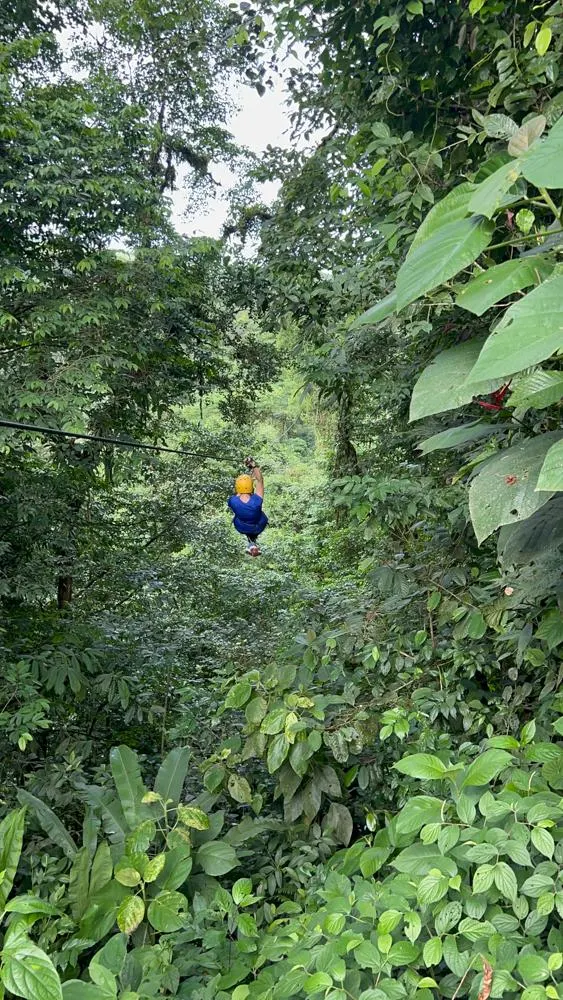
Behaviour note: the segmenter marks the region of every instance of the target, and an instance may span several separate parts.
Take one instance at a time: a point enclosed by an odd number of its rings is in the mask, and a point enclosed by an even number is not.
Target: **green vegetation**
[[[0,13],[0,420],[69,432],[73,437],[0,426],[0,756],[0,997],[30,1000],[282,1000],[312,997],[327,1000],[563,1000],[562,423],[563,11],[560,0],[537,6],[521,0],[364,0],[265,0],[261,4],[148,0],[9,0]],[[262,92],[280,65],[288,80],[298,147],[251,158],[228,134],[230,89],[242,81]],[[218,160],[241,174],[223,240],[182,238],[170,222],[170,192],[185,183],[192,205],[212,196]],[[252,453],[264,469],[269,522],[261,560],[247,560],[224,505],[244,455]],[[252,202],[254,181],[282,182],[274,207]]]

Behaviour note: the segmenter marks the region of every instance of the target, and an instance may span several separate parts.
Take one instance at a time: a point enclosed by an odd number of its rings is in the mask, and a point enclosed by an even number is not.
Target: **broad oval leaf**
[[[46,832],[56,845],[60,847],[67,857],[72,859],[78,850],[77,845],[60,820],[53,811],[43,801],[24,789],[19,789],[17,795],[19,800],[24,806],[28,806],[35,814],[42,828]],[[2,835],[2,830],[0,826],[0,838]]]
[[[183,787],[187,774],[191,752],[188,747],[178,747],[170,751],[162,763],[158,771],[153,790],[162,798],[165,803],[171,801],[175,803],[179,802],[182,796]]]
[[[536,140],[542,135],[545,130],[547,124],[547,120],[544,115],[539,115],[531,118],[521,126],[511,138],[508,144],[508,152],[513,156],[517,157],[528,151]]]
[[[26,938],[18,938],[11,947],[4,947],[3,954],[2,979],[4,986],[11,993],[26,1000],[62,1000],[62,988],[58,974],[52,962],[45,952]]]
[[[421,753],[408,756],[395,763],[393,768],[414,778],[435,780],[443,777],[447,770],[446,765],[437,757],[430,754]]]
[[[439,229],[446,225],[465,218],[469,214],[468,205],[477,185],[467,182],[458,186],[448,193],[445,197],[435,204],[425,217],[414,236],[407,255],[407,259],[420,244],[426,241]]]
[[[230,871],[239,864],[238,856],[232,847],[223,841],[211,841],[200,846],[197,852],[196,859],[207,875],[216,876],[223,875]]]
[[[386,319],[396,310],[397,302],[395,290],[360,315],[353,323],[351,328],[353,329],[368,325],[374,325]]]
[[[548,552],[556,552],[563,544],[563,496],[556,495],[532,516],[521,522],[501,528],[498,541],[499,556],[504,564],[522,565]]]
[[[500,206],[506,203],[505,195],[517,182],[522,172],[520,161],[512,161],[504,164],[478,185],[469,202],[469,211],[478,216],[485,216],[489,219],[493,217]]]
[[[400,310],[418,298],[452,278],[460,271],[476,260],[490,242],[494,228],[493,224],[477,217],[451,222],[439,228],[433,235],[418,245],[412,253],[406,258],[397,275],[397,308]]]
[[[131,934],[139,925],[143,919],[145,912],[145,905],[142,899],[138,896],[128,896],[120,904],[117,911],[117,923],[120,930],[126,934]]]
[[[123,745],[112,749],[110,753],[110,767],[125,819],[131,828],[137,827],[143,817],[141,811],[143,797],[146,791],[141,776],[139,761],[136,753],[128,747]]]
[[[540,266],[537,262],[525,259],[515,259],[489,268],[467,283],[459,293],[455,301],[457,305],[479,316],[485,312],[493,305],[512,294],[537,283],[543,278],[548,277],[553,268],[552,264],[542,261]]]
[[[531,516],[550,499],[552,493],[547,491],[537,492],[536,487],[539,473],[547,452],[561,437],[561,432],[550,432],[525,441],[501,452],[485,463],[470,485],[469,494],[469,508],[474,529],[479,544],[498,527],[520,521]]]
[[[185,896],[178,891],[165,891],[159,893],[149,904],[147,912],[148,919],[151,925],[155,930],[165,933],[179,930],[185,925],[188,914],[188,902]]]
[[[479,786],[487,784],[491,781],[505,768],[511,763],[513,759],[511,754],[504,750],[498,749],[490,749],[481,754],[468,768],[462,782],[462,787],[471,786]]]
[[[520,161],[524,177],[538,187],[551,188],[563,188],[563,119],[560,119],[551,129],[546,139],[535,144],[531,150]]]
[[[510,375],[543,361],[563,346],[563,274],[549,279],[510,307],[494,331],[486,341],[468,377],[468,381],[498,378]]]
[[[536,491],[542,491],[549,490],[554,492],[563,490],[563,438],[551,446],[546,455],[540,471],[536,487]]]
[[[476,396],[486,396],[500,385],[500,379],[469,380],[469,376],[485,342],[485,338],[480,337],[465,342],[440,353],[423,371],[414,387],[411,400],[409,418],[411,422],[423,417],[453,409],[470,402]]]
[[[25,822],[25,808],[14,810],[6,815],[0,824],[0,871],[4,873],[0,883],[0,913],[3,911],[12,888],[21,854]],[[77,846],[72,842],[75,852]]]
[[[490,436],[502,429],[503,424],[494,424],[478,420],[444,430],[421,442],[416,446],[423,456],[438,450],[457,448],[468,443]]]

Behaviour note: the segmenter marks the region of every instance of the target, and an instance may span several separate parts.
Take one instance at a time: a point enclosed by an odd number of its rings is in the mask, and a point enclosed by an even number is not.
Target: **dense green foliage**
[[[28,1000],[243,1000],[322,996],[329,1000],[563,998],[562,557],[563,352],[561,3],[425,0],[266,0],[259,4],[102,0],[8,2],[0,14],[0,286],[0,419],[73,432],[73,437],[0,427],[0,744],[3,782],[0,833],[0,995]],[[262,93],[274,67],[287,75],[298,149],[270,151],[253,163],[227,132],[230,86],[242,80]],[[169,193],[184,183],[194,205],[213,192],[213,163],[224,160],[244,173],[223,240],[185,239],[171,225]],[[224,509],[233,478],[249,451],[263,465],[269,523],[261,561],[247,559]],[[282,182],[274,207],[249,203],[253,178]]]

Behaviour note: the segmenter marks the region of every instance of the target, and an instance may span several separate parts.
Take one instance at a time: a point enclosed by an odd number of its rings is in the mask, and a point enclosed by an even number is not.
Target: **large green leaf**
[[[2,981],[9,992],[26,1000],[62,1000],[62,990],[60,980],[56,970],[48,955],[29,940],[19,938],[10,947],[5,947],[2,954],[3,962],[1,975]]]
[[[487,784],[500,774],[513,760],[512,755],[503,749],[489,749],[480,754],[476,759],[468,768],[463,778],[462,786],[481,786]]]
[[[111,796],[106,790],[98,786],[86,786],[85,791],[89,803],[100,812],[106,833],[111,843],[118,843],[123,841],[129,832],[128,826],[119,801]]]
[[[468,265],[474,262],[490,242],[494,228],[493,224],[477,217],[451,222],[441,227],[425,241],[419,244],[404,262],[397,275],[397,308],[400,310],[418,298],[447,281]]]
[[[68,980],[63,984],[62,989],[63,1000],[110,1000],[115,995],[102,990],[99,986],[79,980]]]
[[[532,286],[548,276],[552,270],[553,265],[544,261],[537,261],[517,258],[489,268],[466,284],[455,299],[457,305],[479,316],[489,309],[493,305],[519,290]]]
[[[393,291],[359,316],[352,324],[352,329],[367,325],[373,325],[383,321],[391,315],[396,309],[396,293]]]
[[[545,282],[510,307],[494,331],[487,340],[469,376],[471,382],[487,378],[498,378],[510,375],[543,361],[563,346],[563,275],[559,275]]]
[[[529,517],[549,500],[552,492],[536,492],[538,476],[547,451],[561,437],[560,432],[550,432],[525,441],[501,452],[484,464],[469,488],[469,505],[471,517],[479,544],[501,525],[511,524]]]
[[[394,821],[396,830],[399,835],[418,832],[421,827],[429,823],[439,822],[442,816],[443,801],[431,796],[417,796],[410,799],[397,815]]]
[[[416,446],[423,456],[437,450],[453,448],[458,448],[463,445],[493,434],[506,425],[493,424],[479,420],[444,430],[421,442]]]
[[[487,395],[499,386],[499,379],[482,380],[469,382],[468,377],[486,339],[479,337],[465,342],[440,353],[423,371],[414,388],[411,400],[409,420],[413,421],[426,416],[456,408],[471,401],[473,397]]]
[[[469,214],[468,205],[476,186],[472,183],[466,182],[453,189],[440,201],[435,204],[425,217],[414,236],[407,255],[410,256],[419,245],[427,240],[439,229],[446,225],[465,218]]]
[[[239,864],[237,854],[231,846],[223,841],[212,841],[202,845],[198,850],[196,857],[199,864],[208,875],[215,876],[226,874]]]
[[[146,790],[141,777],[139,761],[136,753],[126,746],[119,746],[110,751],[110,765],[113,777],[125,819],[132,829],[142,821],[142,800]]]
[[[102,841],[98,847],[92,863],[90,876],[89,893],[92,896],[101,891],[107,885],[111,878],[113,869],[111,854],[109,845],[106,841]]]
[[[469,202],[468,211],[478,216],[493,217],[500,205],[505,203],[505,195],[518,180],[522,172],[521,160],[516,161],[510,161],[499,168],[478,185]]]
[[[557,403],[563,396],[563,372],[538,369],[526,375],[520,376],[515,384],[513,383],[511,394],[507,405],[520,408],[525,407],[532,407],[536,409],[542,409]]]
[[[77,851],[77,846],[73,839],[55,813],[41,800],[24,789],[20,789],[17,794],[22,805],[27,806],[34,812],[41,826],[57,846],[61,848],[67,857],[73,858]]]
[[[149,904],[147,913],[148,919],[153,928],[158,931],[167,933],[179,930],[185,925],[187,917],[188,903],[187,899],[183,894],[176,891],[161,891]]]
[[[7,814],[0,824],[0,870],[3,874],[0,884],[0,913],[3,911],[12,888],[21,853],[25,823],[25,808],[18,810],[13,810]]]
[[[171,801],[175,804],[180,801],[184,784],[188,769],[191,752],[188,747],[179,747],[173,749],[166,757],[158,771],[154,786],[154,790],[157,794],[161,795],[165,802]]]
[[[563,496],[556,495],[532,516],[521,522],[501,528],[498,541],[498,551],[503,563],[510,565],[521,565],[537,559],[544,554],[555,552],[563,546]]]
[[[546,139],[536,142],[532,148],[520,161],[524,177],[538,187],[551,188],[563,188],[563,119],[560,119],[551,129]]]
[[[536,490],[540,491],[549,490],[554,492],[563,490],[563,438],[552,445],[547,453],[539,474]]]
[[[91,861],[88,849],[87,847],[81,847],[78,851],[74,858],[70,873],[68,894],[72,915],[76,921],[80,920],[84,913],[88,904],[90,865]]]

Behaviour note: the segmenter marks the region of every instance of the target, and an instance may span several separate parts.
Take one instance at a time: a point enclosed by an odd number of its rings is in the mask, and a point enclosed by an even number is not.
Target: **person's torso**
[[[236,495],[231,498],[230,506],[235,516],[246,523],[251,524],[256,524],[261,520],[262,504],[262,498],[256,494],[252,494],[246,502],[242,500]]]

